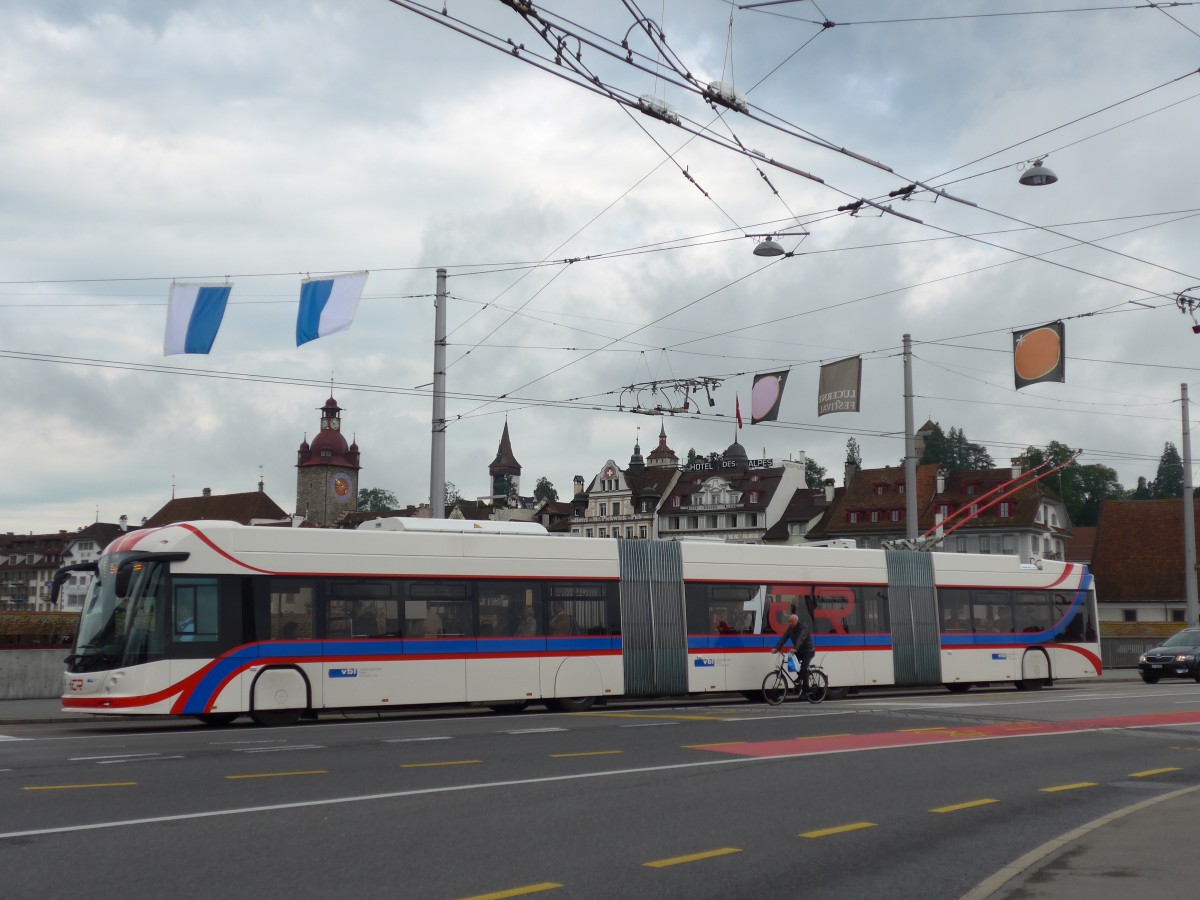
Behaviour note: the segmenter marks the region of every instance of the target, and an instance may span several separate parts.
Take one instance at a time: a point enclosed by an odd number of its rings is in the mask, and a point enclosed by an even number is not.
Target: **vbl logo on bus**
[[[342,668],[333,668],[329,670],[329,678],[355,678],[358,674],[357,668],[353,667],[344,667]]]

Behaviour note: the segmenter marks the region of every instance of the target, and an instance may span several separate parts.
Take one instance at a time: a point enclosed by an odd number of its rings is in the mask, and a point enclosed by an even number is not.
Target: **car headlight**
[[[1148,658],[1144,654],[1139,657],[1139,663],[1146,663]]]
[[[1193,662],[1196,658],[1194,654],[1178,654],[1175,659],[1176,662]]]

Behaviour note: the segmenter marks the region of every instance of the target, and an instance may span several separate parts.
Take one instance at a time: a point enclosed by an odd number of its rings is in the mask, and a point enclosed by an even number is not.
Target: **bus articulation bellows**
[[[210,724],[227,723],[246,713],[260,724],[287,724],[324,710],[464,703],[514,710],[536,701],[556,710],[579,711],[612,697],[667,697],[723,692],[757,695],[784,617],[794,610],[812,625],[818,654],[834,688],[943,685],[958,691],[983,682],[1038,687],[1056,678],[1097,676],[1101,671],[1093,581],[1085,566],[1052,561],[1026,566],[1013,556],[549,536],[536,525],[385,519],[352,531],[248,526],[207,520],[127,533],[105,549],[64,676],[62,708],[105,714],[194,716]]]

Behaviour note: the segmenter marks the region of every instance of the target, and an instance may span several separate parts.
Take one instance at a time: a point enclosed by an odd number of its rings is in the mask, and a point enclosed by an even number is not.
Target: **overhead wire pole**
[[[905,433],[905,501],[906,537],[910,542],[918,538],[918,512],[916,474],[917,464],[915,445],[915,430],[913,404],[912,362],[911,349],[911,335],[903,334],[904,403]]]
[[[1186,600],[1186,617],[1188,627],[1197,627],[1200,616],[1200,603],[1198,603],[1197,586],[1194,501],[1191,466],[1192,464],[1190,434],[1188,387],[1187,383],[1181,383],[1183,471],[1184,565]]]
[[[446,312],[447,294],[446,285],[447,273],[445,268],[439,267],[436,271],[435,324],[432,419],[430,497],[429,505],[431,519],[445,519],[445,432],[446,428],[445,409],[446,379]]]

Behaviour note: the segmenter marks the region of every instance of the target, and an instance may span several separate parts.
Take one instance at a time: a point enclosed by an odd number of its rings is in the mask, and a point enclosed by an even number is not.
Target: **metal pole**
[[[1197,627],[1198,619],[1196,556],[1193,487],[1192,481],[1188,387],[1186,383],[1181,384],[1183,471],[1184,554],[1186,601],[1186,618],[1188,627]]]
[[[430,517],[434,519],[445,519],[445,427],[446,355],[446,270],[438,267],[435,303],[435,325],[432,422],[430,495]]]
[[[915,540],[918,536],[918,512],[916,474],[917,463],[915,447],[915,435],[911,354],[911,338],[909,334],[903,334],[905,436],[905,453],[906,539]]]

